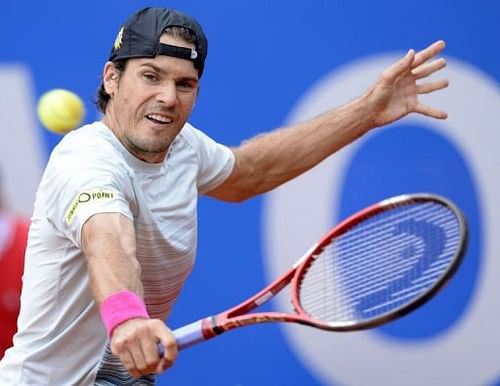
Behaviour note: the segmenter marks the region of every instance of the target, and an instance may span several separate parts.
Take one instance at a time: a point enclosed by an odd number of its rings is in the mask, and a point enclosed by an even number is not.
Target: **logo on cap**
[[[115,50],[117,50],[121,47],[122,43],[124,27],[122,27],[119,31],[116,38],[113,46]]]

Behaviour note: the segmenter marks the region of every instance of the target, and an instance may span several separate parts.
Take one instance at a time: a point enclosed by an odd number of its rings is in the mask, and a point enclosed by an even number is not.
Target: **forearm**
[[[154,373],[160,373],[173,364],[177,355],[177,345],[175,337],[171,334],[163,321],[149,317],[146,307],[142,299],[141,271],[136,256],[136,243],[133,222],[121,214],[115,213],[93,215],[82,228],[82,249],[87,259],[91,288],[100,310],[101,317],[110,338],[112,353],[119,357],[125,367],[133,377]],[[158,341],[164,346],[164,356],[158,355]]]
[[[131,221],[118,214],[105,214],[94,216],[85,224],[82,239],[83,249],[87,260],[91,290],[98,304],[112,294],[122,291],[131,291],[142,297],[142,285],[140,275],[140,267],[135,255],[135,237]]]
[[[234,188],[241,191],[246,196],[250,197],[270,190],[310,169],[329,156],[361,136],[373,127],[371,113],[363,99],[359,98],[347,104],[342,106],[335,110],[327,112],[311,120],[288,128],[278,130],[252,139],[244,143],[238,148],[234,150],[237,162],[236,168],[241,172],[234,184]]]

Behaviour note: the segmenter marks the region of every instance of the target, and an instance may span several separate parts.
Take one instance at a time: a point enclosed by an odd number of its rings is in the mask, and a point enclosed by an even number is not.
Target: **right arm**
[[[82,248],[87,260],[91,291],[99,307],[108,296],[123,291],[130,291],[143,298],[143,291],[141,277],[141,269],[136,257],[136,249],[135,232],[132,220],[119,213],[103,213],[94,215],[87,220],[82,229]],[[113,331],[111,338],[111,347],[113,354],[117,355],[132,376],[136,377],[152,373],[160,373],[173,364],[177,355],[177,345],[174,337],[162,321],[157,319],[132,318],[118,325]],[[161,359],[157,345],[158,341],[162,343],[165,349],[165,354]]]

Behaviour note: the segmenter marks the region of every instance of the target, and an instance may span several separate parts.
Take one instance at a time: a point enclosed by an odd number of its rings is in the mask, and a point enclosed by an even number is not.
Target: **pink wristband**
[[[109,337],[111,337],[114,329],[120,324],[132,318],[143,318],[150,319],[143,300],[133,292],[129,291],[123,291],[111,295],[102,302],[100,306],[100,313]]]

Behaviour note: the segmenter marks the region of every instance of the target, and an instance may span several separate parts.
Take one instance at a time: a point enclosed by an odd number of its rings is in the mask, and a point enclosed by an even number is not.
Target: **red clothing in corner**
[[[12,338],[17,330],[17,319],[19,311],[22,282],[22,277],[24,265],[24,258],[26,246],[29,223],[25,218],[9,214],[5,221],[3,230],[6,234],[0,249],[0,359],[2,358],[6,349],[12,346]]]

